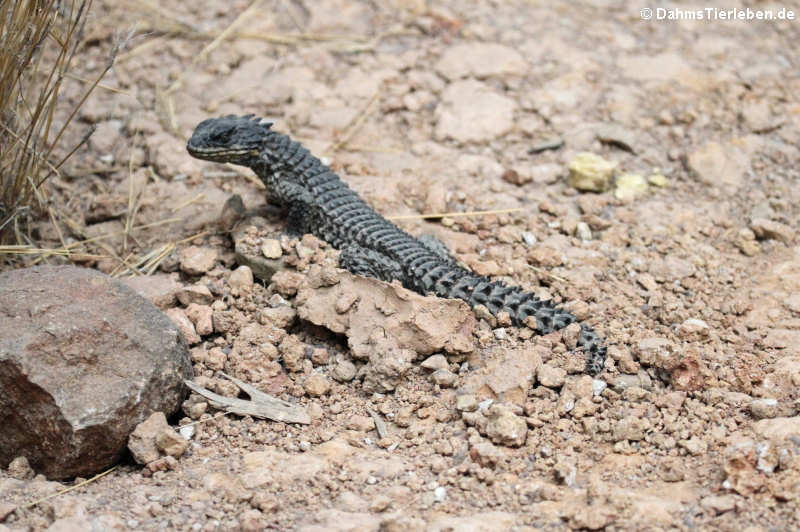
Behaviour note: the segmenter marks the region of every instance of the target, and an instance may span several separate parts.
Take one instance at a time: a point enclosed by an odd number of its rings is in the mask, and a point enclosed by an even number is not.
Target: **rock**
[[[474,395],[470,394],[464,394],[456,396],[456,410],[464,412],[472,412],[476,411],[478,407],[478,403],[477,399]]]
[[[181,457],[185,452],[188,447],[188,440],[170,427],[165,427],[156,434],[155,443],[158,450],[168,456],[175,458]]]
[[[631,416],[627,416],[618,421],[613,428],[613,437],[615,441],[622,441],[626,440],[633,441],[639,441],[644,439],[646,431],[650,428],[649,422],[645,419]]]
[[[12,478],[20,480],[32,479],[35,475],[35,473],[31,467],[28,460],[25,456],[19,456],[15,458],[8,464],[7,469],[8,475]]]
[[[465,80],[452,83],[443,92],[441,101],[435,110],[436,121],[435,136],[439,141],[450,138],[462,143],[473,142],[487,142],[512,130],[516,105],[513,100],[496,93],[489,85],[473,80]]]
[[[537,371],[537,379],[540,384],[549,388],[559,388],[565,383],[566,371],[562,368],[550,365],[551,364],[541,364]]]
[[[265,239],[262,243],[261,247],[261,251],[264,257],[268,259],[277,259],[282,258],[283,252],[280,241],[275,239]]]
[[[616,198],[622,200],[630,200],[640,196],[646,193],[648,189],[648,184],[644,177],[638,174],[625,173],[617,177],[615,183],[615,189],[614,193]]]
[[[209,271],[215,267],[218,257],[218,253],[215,248],[194,246],[190,246],[181,250],[179,258],[181,270],[190,275],[201,275]]]
[[[172,308],[165,311],[165,315],[169,318],[178,329],[183,337],[189,345],[195,345],[202,340],[195,329],[194,325],[183,309],[177,308]]]
[[[701,319],[691,318],[681,323],[677,328],[676,333],[678,337],[686,341],[700,341],[708,338],[710,333],[710,329],[707,323]]]
[[[693,276],[696,270],[695,266],[689,261],[673,256],[668,256],[663,258],[660,257],[653,260],[650,264],[649,268],[649,272],[658,282],[675,281],[680,280],[684,278]]]
[[[386,340],[395,343],[398,348],[411,350],[418,355],[427,355],[439,351],[462,355],[473,351],[472,336],[476,323],[475,318],[464,301],[421,296],[398,285],[354,275],[339,269],[339,282],[332,286],[313,287],[307,282],[303,283],[298,292],[296,302],[299,318],[324,327],[338,334],[346,334],[354,358],[367,359],[376,351],[375,343],[383,340],[372,334],[379,329]],[[356,301],[341,312],[342,307],[336,303],[345,296],[350,300]]]
[[[161,310],[174,306],[178,292],[182,289],[182,285],[174,279],[172,275],[168,274],[156,274],[152,275],[142,275],[134,277],[128,277],[120,280],[127,285],[140,295],[148,300]]]
[[[448,370],[444,369],[440,369],[433,372],[430,377],[433,382],[438,385],[442,387],[452,387],[457,377],[456,375]]]
[[[701,507],[712,512],[717,515],[730,511],[736,508],[736,497],[732,495],[711,495],[703,498],[700,502]]]
[[[422,368],[433,370],[449,370],[449,365],[446,358],[442,354],[437,354],[429,357],[420,364]]]
[[[512,48],[496,43],[469,42],[455,45],[447,48],[434,68],[442,75],[450,81],[467,77],[483,78],[492,77],[521,76],[528,71],[529,65],[522,55]]]
[[[211,307],[207,305],[200,305],[193,303],[186,308],[185,314],[194,326],[196,333],[200,336],[207,336],[213,332],[213,322],[212,324],[213,311]]]
[[[630,130],[619,124],[611,123],[599,125],[595,130],[595,134],[600,141],[605,143],[614,145],[633,153],[636,152],[635,146],[640,135],[635,132]]]
[[[166,417],[163,412],[155,412],[143,422],[137,425],[129,437],[128,442],[128,447],[137,463],[144,465],[154,461],[160,458],[161,454],[157,443],[157,439],[162,432],[172,430],[167,423]],[[183,439],[180,435],[176,435],[180,438]]]
[[[3,429],[0,433],[0,465],[4,466],[14,458],[24,454],[36,471],[55,479],[92,475],[114,464],[123,453],[130,431],[153,411],[173,412],[179,409],[184,392],[183,380],[193,376],[187,348],[178,330],[159,310],[123,283],[94,271],[72,267],[37,267],[0,274],[0,306],[5,314],[0,323],[0,418]]]
[[[316,373],[309,376],[304,383],[304,388],[307,394],[312,397],[318,397],[329,393],[331,386],[330,381],[322,375]]]
[[[494,443],[514,447],[518,447],[524,444],[527,436],[527,425],[525,419],[514,414],[504,406],[498,404],[493,406],[489,409],[488,416],[488,421],[486,427],[486,434]]]
[[[278,271],[273,274],[271,278],[272,284],[275,290],[282,295],[286,297],[290,297],[295,295],[305,279],[303,275],[297,272],[289,271]]]
[[[794,238],[795,232],[790,226],[777,222],[765,219],[758,218],[753,220],[750,225],[750,229],[754,232],[755,236],[760,239],[771,239],[778,240],[786,244],[790,244]]]
[[[287,305],[281,305],[277,307],[262,309],[259,314],[259,321],[262,323],[269,323],[278,328],[284,329],[290,326],[296,321],[297,313],[295,309]]]
[[[616,162],[608,161],[599,156],[592,153],[585,152],[581,152],[574,157],[568,164],[569,176],[569,185],[577,190],[584,191],[603,192],[609,188],[612,176],[617,166]]]
[[[355,376],[357,371],[355,365],[348,360],[342,360],[340,359],[332,369],[331,376],[336,380],[340,382],[347,382],[352,381]]]
[[[664,175],[660,174],[653,174],[648,177],[648,183],[656,187],[661,188],[665,188],[669,186],[669,181]]]
[[[765,98],[757,101],[748,100],[742,103],[740,114],[745,126],[755,133],[764,132],[769,130],[775,126],[771,116],[771,111],[768,99]]]
[[[231,288],[236,290],[239,294],[249,292],[252,290],[254,283],[254,276],[251,268],[243,264],[231,273],[228,282]]]
[[[778,417],[781,413],[781,409],[778,400],[774,398],[763,398],[759,399],[754,399],[750,404],[750,412],[753,417],[757,419],[766,419]]]
[[[177,297],[181,304],[185,305],[196,304],[208,305],[213,302],[214,298],[207,286],[203,284],[196,284],[182,288],[177,294]]]
[[[740,186],[745,172],[750,166],[749,157],[735,146],[729,144],[725,145],[713,141],[704,144],[688,156],[688,165],[691,170],[703,184],[711,186],[727,185],[732,186]]]
[[[763,419],[753,424],[753,431],[760,437],[771,440],[783,440],[795,436],[800,436],[800,417],[778,417],[771,419]]]

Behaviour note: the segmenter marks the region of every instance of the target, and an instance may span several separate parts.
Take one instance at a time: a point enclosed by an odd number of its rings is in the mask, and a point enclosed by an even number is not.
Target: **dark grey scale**
[[[339,183],[331,180],[320,183],[315,186],[309,186],[307,182],[306,187],[317,197],[319,197],[325,193],[333,190],[342,191],[342,188]]]
[[[353,202],[355,194],[350,190],[346,190],[334,188],[320,193],[314,192],[318,202],[327,208],[331,206],[330,203],[336,201],[344,201]]]
[[[332,172],[324,166],[319,173],[308,175],[304,175],[304,179],[307,186],[312,189],[324,183],[339,183],[341,182],[337,175]]]
[[[440,296],[448,297],[452,290],[452,288],[461,276],[459,272],[451,268],[448,268],[448,272],[437,281],[435,291]]]
[[[373,218],[365,220],[354,225],[350,232],[356,242],[363,244],[367,243],[370,239],[369,237],[371,232],[380,228],[382,224]]]
[[[391,228],[385,227],[379,227],[365,236],[365,242],[371,247],[382,250],[385,248],[382,244],[395,230]]]

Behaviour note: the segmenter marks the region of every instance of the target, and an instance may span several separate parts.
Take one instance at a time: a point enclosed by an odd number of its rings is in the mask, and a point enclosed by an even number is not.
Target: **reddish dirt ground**
[[[80,247],[75,262],[123,277],[146,254],[176,249],[158,265],[157,273],[210,288],[213,311],[227,312],[232,323],[191,339],[195,374],[202,383],[223,394],[236,394],[220,370],[308,408],[314,422],[299,426],[184,408],[175,424],[198,420],[186,454],[166,470],[153,472],[130,463],[75,491],[9,514],[10,508],[55,492],[64,485],[13,471],[0,471],[0,530],[408,530],[661,529],[784,530],[800,528],[800,239],[800,63],[800,5],[745,2],[740,9],[793,9],[794,21],[643,20],[640,2],[626,2],[285,1],[193,3],[165,0],[158,3],[95,2],[76,73],[88,79],[104,65],[114,41],[136,28],[106,79],[82,108],[71,134],[78,140],[92,124],[98,131],[49,185],[64,243],[97,238]],[[247,170],[196,161],[185,152],[185,140],[200,120],[228,113],[261,115],[326,159],[377,211],[387,216],[495,210],[503,213],[396,221],[411,234],[435,234],[473,270],[529,288],[564,305],[608,338],[610,357],[597,379],[582,374],[583,359],[570,351],[568,334],[537,337],[479,314],[472,353],[430,361],[453,377],[415,363],[389,392],[367,378],[377,362],[354,357],[343,338],[289,315],[263,317],[279,295],[296,307],[289,281],[243,284],[230,274],[239,266],[222,207],[236,193],[250,210],[265,205],[264,189]],[[617,163],[615,183],[602,193],[575,189],[568,179],[568,165],[583,151]],[[314,239],[284,240],[281,267],[301,281],[313,267],[336,258]],[[190,245],[217,254],[213,268],[199,276],[186,272]],[[490,401],[503,404],[501,417],[528,427],[524,443],[505,439]],[[248,239],[281,238],[281,216],[272,214]],[[261,344],[257,334],[264,323],[278,323],[289,344]],[[46,220],[35,227],[42,247],[61,243],[55,224]],[[73,80],[65,85],[66,99],[76,101],[86,87]],[[385,423],[387,434],[379,436],[371,412]]]

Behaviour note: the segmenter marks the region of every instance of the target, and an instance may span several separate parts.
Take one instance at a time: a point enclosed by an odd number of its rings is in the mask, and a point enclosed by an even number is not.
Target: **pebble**
[[[457,395],[456,400],[456,410],[464,412],[475,412],[478,408],[478,403],[477,399],[474,395],[470,394],[463,394],[461,395]]]
[[[525,419],[512,413],[512,412],[502,405],[493,405],[488,412],[488,421],[486,425],[486,434],[492,442],[507,446],[518,447],[524,444],[527,436],[528,427]]]
[[[348,382],[354,379],[357,371],[355,366],[351,361],[340,359],[334,366],[331,372],[331,376],[336,380],[340,382]]]
[[[240,293],[250,292],[254,284],[254,276],[251,268],[245,265],[240,266],[231,273],[228,281],[231,288],[236,290]]]
[[[433,370],[449,370],[449,365],[445,356],[440,354],[436,354],[429,357],[422,362],[421,365],[423,368]]]
[[[537,370],[537,381],[543,386],[550,388],[559,388],[564,384],[566,376],[566,371],[562,368],[550,365],[551,364],[541,364]]]
[[[575,234],[579,238],[584,242],[592,240],[593,237],[592,232],[588,224],[584,222],[578,222],[576,226]]]
[[[648,183],[641,174],[626,173],[617,177],[615,183],[615,189],[614,194],[617,199],[624,200],[630,200],[643,195],[648,191]]]
[[[781,223],[761,218],[752,220],[750,228],[758,239],[769,239],[778,240],[787,244],[791,243],[794,237],[795,231],[791,227]]]
[[[473,142],[479,143],[486,142],[510,132],[513,127],[516,101],[499,94],[487,84],[474,80],[463,80],[451,83],[444,91],[435,112],[436,121],[435,136],[438,140],[452,139],[462,143]]]
[[[275,239],[265,239],[262,243],[261,248],[261,252],[264,257],[268,259],[279,259],[283,254],[283,252],[280,241]]]
[[[330,381],[322,375],[318,374],[313,374],[307,378],[304,384],[304,388],[307,394],[312,397],[318,397],[329,393],[331,386]]]
[[[431,374],[431,380],[436,384],[442,387],[452,387],[457,377],[456,375],[448,370],[444,369],[438,369]]]
[[[745,172],[750,167],[749,157],[733,145],[725,145],[712,141],[703,145],[688,156],[688,166],[701,182],[706,185],[713,186],[726,185],[735,187],[741,185]]]
[[[201,275],[213,269],[216,265],[218,258],[218,249],[209,247],[190,246],[181,250],[179,258],[180,269],[185,273],[189,275]]]
[[[595,154],[587,152],[581,152],[574,157],[568,164],[569,174],[569,185],[574,188],[581,191],[603,192],[609,188],[612,176],[617,166],[616,162],[608,161]]]

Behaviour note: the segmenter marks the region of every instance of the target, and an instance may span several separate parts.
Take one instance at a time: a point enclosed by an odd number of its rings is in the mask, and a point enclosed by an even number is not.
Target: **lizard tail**
[[[451,263],[448,268],[433,268],[421,275],[423,293],[433,292],[442,297],[463,299],[472,306],[483,305],[494,315],[504,311],[509,314],[513,325],[518,327],[529,326],[540,334],[549,334],[578,321],[574,315],[531,293],[515,286],[509,286],[499,281],[493,281]],[[586,371],[592,375],[600,373],[603,369],[606,356],[606,349],[603,339],[588,325],[582,323],[576,346],[583,349],[587,356]]]

